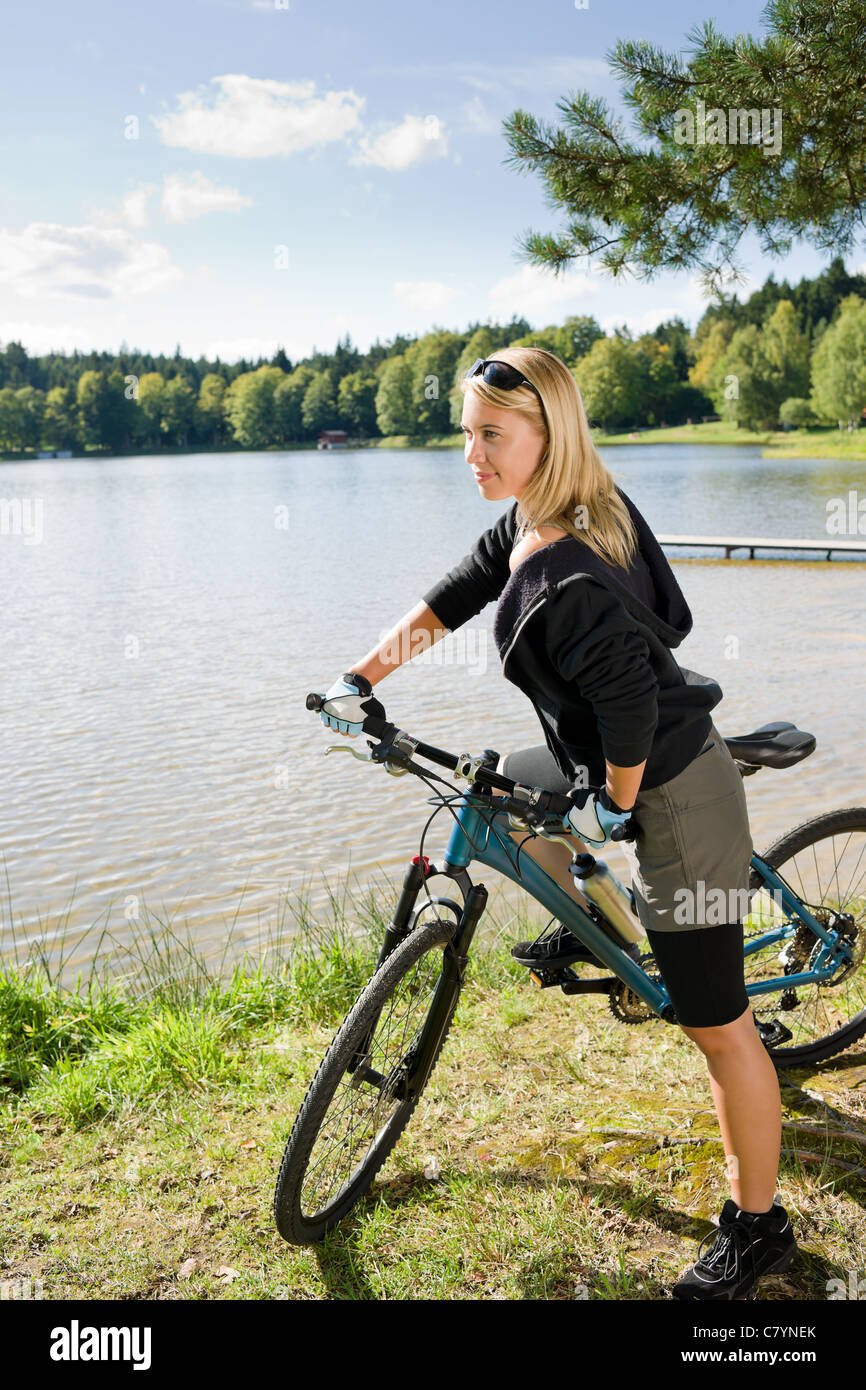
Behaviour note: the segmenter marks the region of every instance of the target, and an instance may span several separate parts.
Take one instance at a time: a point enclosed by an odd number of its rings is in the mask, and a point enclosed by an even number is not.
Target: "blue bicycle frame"
[[[552,879],[529,854],[520,855],[519,874],[515,868],[517,846],[510,837],[507,813],[495,811],[489,800],[468,792],[454,809],[456,817],[446,851],[444,872],[465,870],[473,860],[485,865],[523,887],[559,921],[568,927],[612,972],[665,1021],[675,1022],[674,1010],[664,984],[656,985],[636,961],[615,943],[587,912]],[[850,958],[850,947],[837,945],[837,933],[822,926],[790,888],[756,852],[750,862],[776,903],[781,905],[790,920],[747,941],[745,956],[790,937],[802,923],[825,943],[811,970],[746,984],[748,997],[823,981],[831,977],[843,959]]]

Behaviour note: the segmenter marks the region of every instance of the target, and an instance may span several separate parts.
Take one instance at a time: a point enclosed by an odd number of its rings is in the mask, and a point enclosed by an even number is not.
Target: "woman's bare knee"
[[[705,1053],[733,1050],[758,1037],[750,1007],[747,1007],[739,1017],[725,1024],[705,1027],[692,1027],[680,1023],[681,1030]]]

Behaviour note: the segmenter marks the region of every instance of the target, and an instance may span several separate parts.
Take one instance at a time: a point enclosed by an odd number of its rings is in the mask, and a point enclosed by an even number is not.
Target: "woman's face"
[[[465,457],[472,470],[482,496],[489,500],[501,500],[513,496],[517,501],[538,466],[545,448],[545,439],[527,419],[513,410],[497,409],[485,404],[470,386],[464,394],[461,426],[465,435]]]

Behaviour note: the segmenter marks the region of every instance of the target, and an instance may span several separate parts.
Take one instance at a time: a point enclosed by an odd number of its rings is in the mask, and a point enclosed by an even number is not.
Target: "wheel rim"
[[[862,966],[866,949],[866,826],[832,832],[781,858],[766,859],[821,924],[844,935],[852,953],[851,965],[844,969],[840,966],[827,982],[798,986],[791,990],[753,996],[750,1001],[756,1018],[766,1024],[780,1023],[790,1034],[780,1046],[770,1048],[781,1055],[812,1046],[854,1022],[866,1009],[866,969]],[[788,927],[785,939],[745,957],[745,984],[811,969],[824,943],[804,924],[791,917],[774,899],[768,889],[762,884],[752,897],[749,915],[744,922],[745,943],[764,932],[779,927]]]
[[[341,1074],[313,1144],[300,1188],[300,1203],[303,1219],[310,1221],[323,1218],[347,1197],[355,1183],[362,1179],[366,1165],[410,1100],[406,1088],[407,1074],[441,974],[443,949],[435,947],[425,952],[398,980],[381,1009],[371,1037],[368,1026],[351,1039],[354,1049],[366,1042],[366,1050],[360,1064]]]

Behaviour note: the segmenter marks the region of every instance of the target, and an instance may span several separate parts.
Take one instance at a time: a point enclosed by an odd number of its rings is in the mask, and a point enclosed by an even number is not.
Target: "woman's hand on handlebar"
[[[563,820],[565,826],[587,843],[599,847],[613,840],[631,838],[629,832],[632,828],[632,812],[618,806],[611,798],[605,787],[572,788],[566,795],[573,804],[573,808]]]
[[[367,677],[349,671],[325,693],[320,716],[325,726],[349,737],[358,737],[363,731],[363,720],[371,715],[386,719],[386,712],[381,702],[372,695],[372,687]]]

